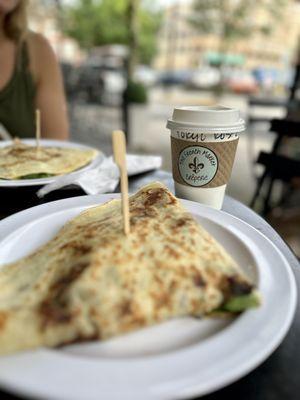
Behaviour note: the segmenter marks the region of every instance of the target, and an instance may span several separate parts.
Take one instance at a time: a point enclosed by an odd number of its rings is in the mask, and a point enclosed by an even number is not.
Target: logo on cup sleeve
[[[195,173],[197,173],[202,169],[204,168],[204,164],[202,163],[198,163],[198,158],[196,157],[194,157],[193,163],[191,163],[189,164],[189,168]]]
[[[201,146],[190,146],[183,149],[180,153],[178,159],[178,166],[181,177],[188,185],[196,187],[200,187],[205,185],[212,181],[216,174],[218,169],[218,159],[216,155],[213,151],[208,148]]]

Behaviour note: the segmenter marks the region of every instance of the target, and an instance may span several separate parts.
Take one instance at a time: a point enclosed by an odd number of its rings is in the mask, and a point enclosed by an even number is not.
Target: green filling
[[[22,180],[23,179],[38,179],[50,177],[54,176],[53,174],[43,173],[37,173],[35,174],[30,174],[19,177],[18,179]]]
[[[241,312],[246,310],[250,308],[254,308],[259,306],[261,302],[258,293],[254,291],[247,295],[238,296],[234,297],[229,300],[218,309],[217,311],[225,311],[235,313]]]

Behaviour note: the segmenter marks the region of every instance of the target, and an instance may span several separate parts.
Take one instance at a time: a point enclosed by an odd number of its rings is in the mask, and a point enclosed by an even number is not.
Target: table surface
[[[297,307],[296,314],[291,328],[288,334],[282,343],[274,353],[261,365],[256,369],[245,377],[227,387],[209,395],[202,397],[205,400],[222,400],[225,398],[249,400],[290,400],[298,398],[300,390],[300,307]],[[223,210],[241,219],[249,224],[269,238],[281,251],[288,261],[295,275],[298,291],[300,294],[300,266],[298,260],[286,244],[267,222],[249,208],[237,201],[227,196],[226,195],[223,206]],[[18,208],[16,199],[22,198],[22,205],[26,204],[25,208],[32,204],[40,204],[40,200],[34,199],[34,193],[27,192],[23,195],[18,189],[14,189],[9,192],[2,191],[0,194],[1,199],[0,214],[0,218],[12,213],[6,208],[5,210],[3,205],[7,206],[11,204],[11,210],[16,211]],[[165,183],[172,191],[174,190],[172,178],[169,173],[162,171],[158,171],[141,175],[130,179],[129,186],[130,191],[133,192],[143,185],[155,180]],[[84,194],[79,190],[74,188],[58,191],[49,195],[45,201],[74,196]],[[5,398],[11,400],[16,400],[19,398],[0,391],[0,399]],[[298,299],[298,305],[300,305],[300,299]]]

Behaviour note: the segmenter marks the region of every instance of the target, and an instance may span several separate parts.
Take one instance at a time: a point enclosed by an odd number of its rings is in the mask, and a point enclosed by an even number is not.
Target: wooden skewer
[[[118,167],[120,172],[121,184],[122,206],[123,219],[124,227],[124,232],[127,236],[130,232],[129,206],[128,189],[128,179],[126,165],[126,143],[124,131],[116,130],[112,133],[113,145],[114,159]]]
[[[41,114],[39,109],[36,109],[36,146],[38,151],[40,147],[41,127]]]

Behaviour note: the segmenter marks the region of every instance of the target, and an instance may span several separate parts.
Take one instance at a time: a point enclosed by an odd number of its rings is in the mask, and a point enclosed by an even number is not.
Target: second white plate
[[[0,188],[24,187],[25,186],[40,186],[48,184],[53,182],[60,176],[58,176],[36,179],[2,180],[0,178]],[[41,146],[52,147],[72,148],[79,149],[92,149],[92,147],[78,143],[67,141],[41,139]],[[99,154],[88,164],[80,169],[70,173],[67,175],[80,173],[89,169],[93,168],[97,165],[102,162],[105,156],[102,152],[98,150]],[[33,139],[23,139],[22,142],[31,145],[35,145],[36,141]],[[4,147],[9,145],[13,142],[9,141],[0,141],[0,147]]]

